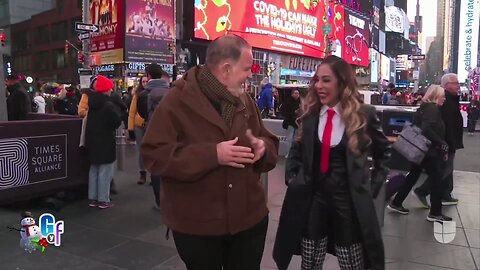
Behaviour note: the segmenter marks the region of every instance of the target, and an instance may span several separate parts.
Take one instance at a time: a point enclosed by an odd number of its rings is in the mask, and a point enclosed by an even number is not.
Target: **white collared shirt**
[[[339,144],[344,134],[345,130],[345,125],[341,117],[341,106],[338,102],[337,105],[333,107],[335,114],[332,120],[332,135],[331,139],[330,146],[333,147]],[[327,120],[327,115],[328,117],[327,111],[329,107],[325,105],[321,108],[320,112],[318,130],[318,136],[321,142],[322,140],[324,131]]]

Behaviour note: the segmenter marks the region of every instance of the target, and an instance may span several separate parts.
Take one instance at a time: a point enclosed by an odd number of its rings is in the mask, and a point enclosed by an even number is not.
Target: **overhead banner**
[[[325,33],[334,40],[335,36],[341,41],[338,32],[343,30],[343,6],[331,4],[328,9],[328,15],[325,19],[326,10],[324,1],[307,1],[287,0],[283,1],[267,0],[262,1],[250,0],[239,1],[227,0],[220,1],[216,0],[195,0],[195,16],[194,33],[196,38],[212,40],[227,33],[232,33],[240,36],[247,40],[253,47],[320,58],[324,58],[327,41]]]
[[[89,0],[89,23],[99,26],[99,32],[94,33],[90,33],[91,52],[99,52],[113,50],[122,50],[124,37],[123,32],[124,19],[123,12],[124,8],[122,0],[105,0],[101,1],[95,0]],[[123,59],[120,59],[121,62]]]
[[[125,55],[126,61],[165,64],[174,64],[175,36],[175,0],[128,0],[126,4],[125,48]]]
[[[465,0],[461,2],[460,14],[459,33],[458,67],[458,81],[463,82],[467,79],[470,69],[476,68],[478,53],[479,31],[480,18],[480,0]]]
[[[343,50],[343,57],[348,63],[356,65],[365,67],[369,65],[369,48],[370,42],[369,21],[359,16],[359,15],[348,10],[345,10],[345,35],[344,42],[345,46]]]

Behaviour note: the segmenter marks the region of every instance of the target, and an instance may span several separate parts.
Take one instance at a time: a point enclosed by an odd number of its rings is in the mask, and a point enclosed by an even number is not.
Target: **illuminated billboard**
[[[475,68],[477,63],[479,34],[480,0],[465,0],[461,2],[460,13],[459,36],[458,65],[458,80],[463,83],[468,76],[469,70]]]
[[[343,47],[344,9],[342,5],[330,4],[327,17],[324,1],[305,1],[287,0],[283,1],[267,0],[262,1],[252,0],[237,1],[229,0],[195,0],[195,13],[194,37],[202,39],[212,40],[227,33],[239,35],[248,41],[253,47],[320,58],[324,58],[328,39]],[[327,38],[323,31],[329,33]],[[330,27],[324,25],[328,23]]]

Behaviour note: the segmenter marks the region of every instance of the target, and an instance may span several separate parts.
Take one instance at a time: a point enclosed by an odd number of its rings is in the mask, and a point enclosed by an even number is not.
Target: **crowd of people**
[[[269,220],[265,192],[259,182],[260,174],[272,170],[278,162],[279,139],[264,127],[262,118],[277,112],[284,118],[282,125],[288,132],[289,151],[285,167],[285,183],[287,187],[272,256],[280,270],[287,270],[293,255],[301,255],[303,270],[321,270],[327,253],[336,254],[341,269],[385,269],[385,255],[381,233],[373,202],[387,179],[391,143],[382,130],[375,108],[362,102],[353,70],[345,60],[336,56],[327,56],[317,68],[305,97],[295,88],[281,105],[278,93],[267,79],[261,82],[262,89],[257,100],[245,91],[244,83],[252,76],[252,48],[246,41],[236,35],[225,35],[211,42],[207,49],[205,65],[192,68],[181,78],[171,83],[167,73],[157,64],[147,65],[146,76],[140,78],[137,86],[122,98],[113,91],[114,83],[102,75],[92,77],[90,88],[79,94],[72,85],[63,85],[53,106],[58,113],[77,115],[83,118],[81,144],[87,151],[90,163],[88,196],[90,207],[105,209],[115,206],[110,199],[116,158],[115,130],[124,122],[130,140],[135,140],[138,153],[138,185],[146,185],[149,173],[156,208],[162,210],[162,220],[172,233],[178,253],[189,270],[260,269]],[[414,123],[432,143],[424,162],[411,168],[404,183],[386,208],[402,215],[410,212],[402,205],[424,168],[430,178],[412,193],[424,208],[429,208],[426,220],[441,222],[453,220],[442,212],[442,207],[459,203],[453,195],[453,166],[456,151],[463,149],[463,126],[459,108],[459,84],[456,74],[445,74],[440,85],[431,85],[424,96],[412,96],[412,104],[420,105],[414,116]],[[33,107],[29,96],[14,77],[8,77],[8,120],[25,120]],[[41,92],[33,98],[37,113],[46,112]],[[468,114],[474,126],[479,114],[478,103],[473,103]],[[401,92],[386,96],[386,103],[405,102]],[[425,197],[430,194],[430,204]]]

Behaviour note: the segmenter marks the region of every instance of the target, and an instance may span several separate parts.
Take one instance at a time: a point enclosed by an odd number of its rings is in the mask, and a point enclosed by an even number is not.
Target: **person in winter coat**
[[[326,253],[336,254],[341,270],[360,269],[385,270],[385,258],[382,237],[373,200],[378,194],[387,177],[388,171],[386,166],[390,156],[390,143],[383,133],[374,107],[362,104],[355,77],[350,65],[341,58],[332,55],[325,58],[316,71],[305,98],[297,138],[290,150],[285,168],[285,180],[288,187],[283,204],[273,252],[273,256],[279,270],[286,270],[293,255],[298,254],[302,256],[302,270],[319,270],[323,268]],[[371,165],[367,158],[370,153],[373,159],[373,171],[369,171]]]
[[[56,99],[54,106],[55,110],[60,114],[65,115],[77,115],[78,111],[78,106],[79,102],[76,93],[75,88],[70,85],[66,84],[65,84],[61,86],[60,96]]]
[[[468,109],[468,117],[467,115],[468,121],[468,129],[469,135],[473,135],[474,131],[475,133],[475,129],[477,122],[478,118],[479,120],[480,114],[479,101],[477,100],[472,100],[470,105]]]
[[[387,207],[390,210],[402,214],[408,214],[410,210],[403,207],[403,202],[406,198],[417,181],[424,168],[429,178],[432,182],[430,188],[430,198],[431,206],[430,211],[427,217],[427,221],[436,222],[451,221],[451,218],[442,214],[442,200],[444,181],[443,183],[442,174],[445,162],[448,158],[448,145],[446,141],[446,128],[440,112],[440,107],[444,106],[445,98],[445,90],[438,85],[431,85],[428,90],[419,109],[415,113],[413,124],[421,128],[423,134],[432,144],[421,165],[413,165],[408,174],[404,182],[391,202]]]
[[[128,127],[129,134],[131,141],[133,138],[136,142],[136,146],[138,153],[139,174],[140,174],[137,184],[142,185],[146,183],[146,172],[142,156],[140,153],[140,148],[143,137],[145,133],[145,122],[143,118],[139,114],[137,108],[137,101],[138,95],[144,91],[144,87],[148,81],[148,77],[141,77],[139,83],[139,84],[132,94],[132,99],[129,110]]]
[[[18,76],[12,75],[8,75],[6,79],[6,84],[7,90],[9,94],[6,101],[7,105],[7,111],[8,121],[26,120],[28,114],[31,110],[31,103],[30,98],[25,89],[20,83]]]
[[[33,101],[36,105],[37,111],[36,109],[36,113],[43,114],[45,114],[45,110],[46,104],[45,100],[42,96],[40,91],[36,90],[38,91],[35,91],[35,96],[33,100]]]
[[[296,129],[298,128],[296,121],[301,103],[300,94],[299,90],[295,89],[291,93],[291,97],[284,102],[282,108],[282,114],[284,118],[282,125],[283,129],[287,129],[287,136],[288,148],[289,150],[294,139]]]
[[[457,149],[458,150],[464,148],[463,141],[463,118],[460,111],[460,102],[460,86],[457,75],[452,73],[449,73],[442,76],[441,81],[441,85],[445,90],[445,103],[440,107],[441,117],[445,125],[445,139],[448,145],[449,152],[447,160],[443,167],[443,174],[441,175],[444,185],[442,185],[444,188],[442,195],[442,205],[449,206],[458,204],[458,200],[452,196],[454,186],[453,181],[454,162]],[[432,183],[437,181],[429,177],[423,184],[414,190],[414,194],[425,208],[429,208],[426,198],[430,191]]]
[[[149,122],[142,146],[142,152],[147,169],[153,174],[162,176],[161,190],[162,220],[172,231],[177,251],[189,270],[260,270],[268,224],[268,211],[266,203],[265,193],[259,181],[261,172],[267,172],[275,167],[278,157],[278,139],[265,128],[259,114],[255,102],[244,91],[243,85],[250,76],[253,59],[251,46],[242,38],[234,35],[224,35],[211,42],[206,52],[206,65],[191,68],[181,79],[175,81],[170,91],[161,101]]]
[[[261,82],[262,89],[260,93],[260,96],[257,102],[258,107],[261,112],[262,116],[262,118],[266,118],[269,114],[271,109],[273,109],[273,94],[272,89],[273,91],[273,85],[269,82],[267,78],[266,78]]]
[[[89,186],[88,196],[90,201],[88,206],[103,209],[112,207],[113,203],[110,200],[110,184],[114,173],[116,157],[116,149],[115,130],[121,125],[121,118],[117,107],[110,98],[110,94],[113,88],[113,82],[104,76],[99,75],[95,87],[95,92],[90,93],[89,98],[89,111],[87,116],[86,137],[86,145],[88,152],[88,157],[90,161]]]

